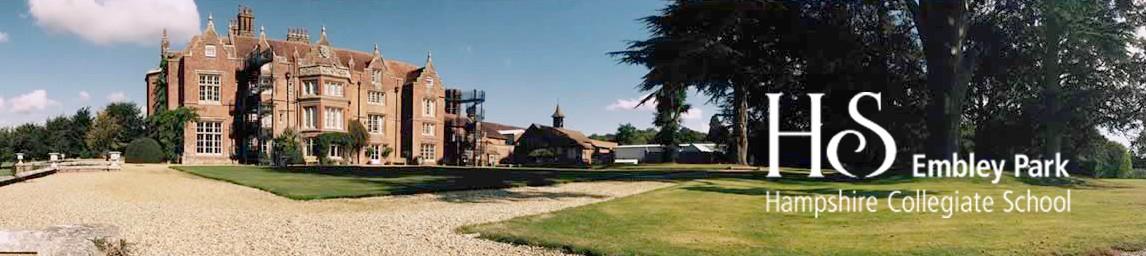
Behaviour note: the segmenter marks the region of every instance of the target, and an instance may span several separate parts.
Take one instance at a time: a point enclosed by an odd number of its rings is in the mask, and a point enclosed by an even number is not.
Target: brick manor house
[[[168,67],[147,72],[148,115],[155,113],[156,84],[160,75],[166,78],[165,96],[168,109],[184,106],[197,110],[200,119],[185,126],[183,164],[251,163],[265,162],[271,147],[271,139],[289,129],[296,131],[302,139],[304,155],[310,162],[314,159],[312,146],[315,137],[324,132],[346,132],[351,120],[360,120],[370,133],[368,147],[379,153],[384,147],[393,149],[388,157],[360,152],[357,159],[371,159],[394,163],[437,164],[446,160],[449,119],[457,117],[457,113],[447,112],[447,90],[435,69],[430,54],[421,66],[384,58],[376,44],[372,52],[335,48],[324,26],[314,42],[305,29],[289,29],[284,40],[270,39],[263,28],[254,31],[254,11],[242,6],[236,16],[222,33],[216,31],[213,18],[209,17],[203,32],[193,37],[182,50],[172,51],[165,32],[162,40],[161,53]],[[332,146],[329,153],[336,158],[349,150]]]

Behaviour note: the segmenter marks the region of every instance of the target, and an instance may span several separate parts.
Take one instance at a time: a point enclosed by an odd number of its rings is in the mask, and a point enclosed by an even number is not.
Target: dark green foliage
[[[297,133],[293,130],[288,128],[281,134],[273,140],[273,144],[274,164],[277,166],[286,166],[292,164],[301,164],[304,162],[301,145]]]
[[[124,153],[126,163],[162,163],[164,158],[164,153],[158,142],[150,138],[142,137],[144,138],[137,138],[128,144]]]
[[[329,152],[331,144],[340,146],[342,150],[341,157],[345,159],[346,157],[346,150],[354,144],[354,139],[350,134],[342,132],[327,132],[319,135],[315,139],[316,146],[314,152],[321,164],[328,164],[333,163],[329,157],[330,152]]]
[[[71,118],[70,123],[71,125],[65,139],[69,141],[68,154],[84,158],[88,158],[96,156],[91,152],[84,141],[86,133],[91,126],[93,119],[90,111],[87,106],[76,111]]]
[[[164,107],[146,119],[148,125],[147,129],[151,137],[155,138],[160,143],[166,159],[175,161],[181,159],[184,139],[184,129],[187,123],[198,119],[198,114],[192,109],[184,107],[180,107],[172,110],[168,110]]]
[[[25,124],[15,128],[12,132],[10,146],[13,150],[13,153],[24,153],[26,162],[29,159],[36,159],[40,160],[47,159],[49,151],[45,142],[48,140],[46,129],[41,126],[33,124]]]
[[[622,145],[641,144],[638,141],[638,136],[639,130],[630,123],[626,123],[619,126],[616,133],[615,138],[615,142]]]
[[[1107,178],[1131,178],[1133,171],[1132,156],[1126,147],[1118,143],[1102,138],[1092,141],[1093,145],[1087,146],[1087,153],[1080,156],[1080,165],[1082,174],[1096,177]]]
[[[358,120],[354,120],[349,123],[348,131],[351,141],[350,145],[348,146],[351,151],[357,160],[358,153],[367,145],[370,134],[364,125]]]
[[[114,138],[114,142],[108,145],[112,145],[111,150],[122,150],[122,145],[125,145],[133,139],[144,136],[145,127],[146,123],[142,116],[141,111],[135,103],[127,102],[116,102],[108,105],[104,111],[120,127],[120,131]]]

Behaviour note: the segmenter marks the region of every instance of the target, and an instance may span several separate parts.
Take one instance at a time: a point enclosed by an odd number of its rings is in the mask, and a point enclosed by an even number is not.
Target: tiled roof
[[[481,125],[483,131],[486,137],[490,137],[504,139],[509,140],[510,136],[500,134],[499,131],[512,130],[524,130],[524,128],[517,127],[508,125],[490,122],[482,122]]]
[[[293,57],[294,52],[297,51],[300,57],[305,57],[310,51],[313,45],[307,42],[266,39],[277,56],[282,56]],[[353,67],[355,71],[362,71],[366,67],[373,58],[373,54],[366,52],[348,49],[338,48],[334,48],[336,54],[339,60],[346,63],[340,63],[350,68],[349,62],[352,58],[355,63]],[[255,37],[238,36],[234,39],[236,51],[236,56],[246,56],[255,49],[258,44],[259,39]],[[384,63],[390,73],[395,74],[407,74],[420,68],[421,67],[409,63],[388,59],[384,59]]]
[[[583,148],[588,149],[596,147],[603,148],[607,148],[611,149],[616,147],[618,143],[595,140],[589,138],[579,131],[562,128],[558,128],[539,124],[532,124],[536,127],[545,132],[561,137],[567,138],[578,144]]]

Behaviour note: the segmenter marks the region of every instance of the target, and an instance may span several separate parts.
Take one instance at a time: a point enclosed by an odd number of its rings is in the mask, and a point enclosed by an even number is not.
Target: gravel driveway
[[[560,252],[536,247],[518,246],[473,238],[453,232],[462,225],[496,221],[597,202],[663,187],[670,184],[661,182],[598,182],[574,183],[548,187],[535,187],[352,199],[339,199],[315,201],[295,201],[250,188],[193,176],[159,166],[129,166],[118,172],[58,174],[0,188],[0,229],[36,229],[65,224],[108,224],[119,226],[125,238],[136,245],[136,251],[145,255],[556,255]]]

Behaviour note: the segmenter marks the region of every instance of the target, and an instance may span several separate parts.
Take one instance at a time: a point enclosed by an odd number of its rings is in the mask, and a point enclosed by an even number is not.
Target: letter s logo
[[[870,97],[876,100],[878,110],[882,110],[881,95],[878,93],[864,92],[856,95],[850,100],[848,112],[851,118],[861,125],[869,129],[879,137],[883,143],[885,148],[884,160],[876,171],[864,177],[869,178],[877,176],[888,170],[891,166],[897,153],[897,148],[894,140],[890,134],[884,128],[860,114],[858,110],[858,100],[864,97]],[[832,167],[842,174],[851,177],[856,177],[845,169],[840,162],[838,158],[838,148],[840,141],[847,135],[852,135],[859,139],[859,144],[854,152],[861,152],[866,146],[866,139],[860,132],[853,130],[846,130],[837,134],[830,139],[828,146],[828,160]]]

